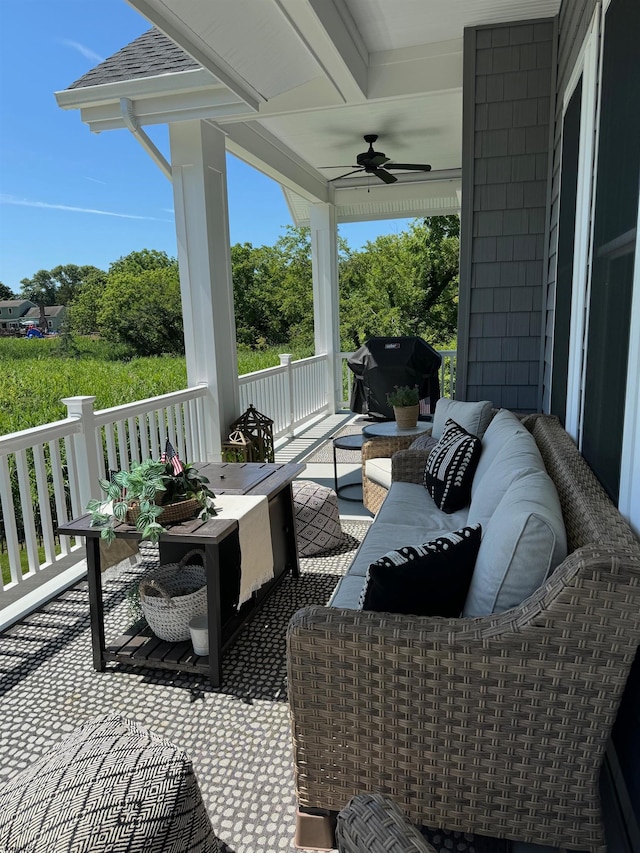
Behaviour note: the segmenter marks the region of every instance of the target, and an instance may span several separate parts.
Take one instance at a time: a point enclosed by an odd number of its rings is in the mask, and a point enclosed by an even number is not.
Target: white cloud
[[[105,181],[100,180],[89,176],[85,176],[85,179],[89,181],[104,185],[107,185]]]
[[[55,204],[39,201],[33,201],[17,198],[4,194],[0,196],[0,204],[55,210],[114,217],[127,219],[151,221],[168,222],[169,220],[161,219],[154,217],[129,214],[90,208],[77,207],[59,204]]]
[[[64,45],[73,49],[80,53],[83,57],[93,62],[100,63],[104,61],[104,58],[89,48],[82,44],[73,40],[65,39],[59,41]]]

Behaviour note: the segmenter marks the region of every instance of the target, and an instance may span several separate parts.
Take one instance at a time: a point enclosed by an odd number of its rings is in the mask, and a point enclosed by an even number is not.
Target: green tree
[[[150,270],[176,268],[177,270],[178,263],[176,259],[171,257],[164,251],[149,249],[144,249],[132,252],[112,262],[109,268],[109,274],[128,273],[136,274]]]
[[[137,273],[129,271],[110,272],[102,296],[97,318],[99,333],[110,342],[124,344],[137,355],[180,354],[184,352],[184,343],[178,270],[177,264],[166,268],[143,270]]]
[[[5,285],[0,281],[0,300],[10,300],[15,299],[15,295],[10,288]]]
[[[408,230],[395,235],[384,235],[365,245],[362,251],[350,253],[341,263],[341,337],[344,348],[356,348],[371,336],[419,335],[434,345],[446,344],[456,332],[457,320],[459,230],[458,218],[453,216],[415,220]]]
[[[20,281],[21,287],[20,294],[22,298],[30,300],[39,306],[51,306],[56,304],[56,296],[57,290],[55,282],[50,271],[42,269],[35,273],[31,279],[25,278]]]
[[[71,330],[75,335],[89,335],[98,333],[98,313],[100,309],[103,295],[107,282],[107,273],[97,270],[86,278],[79,293],[75,297],[68,310],[68,317]]]
[[[70,306],[79,296],[88,281],[92,280],[97,275],[104,275],[103,271],[92,265],[83,265],[68,264],[59,265],[51,270],[51,276],[56,285],[56,304]]]

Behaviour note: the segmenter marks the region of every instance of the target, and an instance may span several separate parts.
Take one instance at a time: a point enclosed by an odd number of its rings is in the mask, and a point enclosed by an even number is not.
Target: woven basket
[[[151,629],[160,639],[172,642],[184,641],[190,638],[189,622],[193,617],[207,613],[207,595],[205,554],[203,550],[195,549],[186,554],[179,563],[167,564],[148,574],[139,585],[140,601],[143,613]],[[195,554],[201,558],[203,566],[187,563]]]
[[[202,507],[198,500],[194,499],[177,502],[163,507],[163,511],[157,520],[161,525],[180,522],[193,518],[199,511]],[[135,526],[140,513],[138,502],[132,502],[127,510],[126,516],[126,520],[129,525]]]

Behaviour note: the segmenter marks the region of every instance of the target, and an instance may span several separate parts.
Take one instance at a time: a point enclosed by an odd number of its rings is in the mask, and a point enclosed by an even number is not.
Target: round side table
[[[357,434],[334,437],[333,443],[334,487],[336,494],[344,500],[358,502],[362,502],[362,486],[361,482],[346,483],[342,485],[338,484],[336,451],[340,449],[353,451],[357,450],[361,450],[366,437],[361,433]],[[358,490],[358,494],[347,494],[347,490],[353,490],[354,486]]]

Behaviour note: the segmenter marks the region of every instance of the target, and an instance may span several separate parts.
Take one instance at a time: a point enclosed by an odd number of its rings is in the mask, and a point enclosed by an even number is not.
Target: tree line
[[[338,244],[340,296],[341,349],[354,350],[372,336],[419,335],[434,346],[447,347],[457,330],[459,223],[457,215],[414,220],[406,231],[379,237],[359,250],[351,250],[341,237]],[[50,270],[41,270],[20,282],[19,296],[40,305],[66,304],[68,311],[67,335],[98,335],[136,355],[179,354],[184,352],[178,262],[160,250],[142,249],[115,260],[106,271],[93,266],[62,265]],[[255,247],[248,242],[230,247],[238,344],[243,347],[292,346],[313,351],[313,304],[310,229],[289,227],[273,246]],[[11,290],[0,282],[0,299],[15,298]]]

